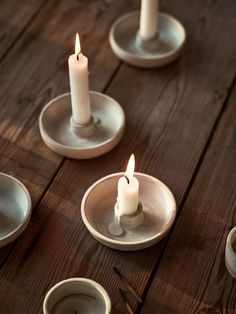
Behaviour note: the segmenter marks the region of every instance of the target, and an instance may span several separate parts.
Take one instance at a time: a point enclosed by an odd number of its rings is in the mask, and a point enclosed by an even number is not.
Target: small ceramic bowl
[[[26,228],[29,222],[31,214],[31,199],[28,191],[24,185],[20,181],[13,177],[4,173],[0,173],[0,247],[4,246],[15,240]]]
[[[227,269],[232,276],[232,277],[236,279],[236,225],[230,232],[227,238],[225,252],[225,262]]]
[[[109,297],[106,291],[101,285],[94,281],[89,279],[83,278],[71,278],[60,282],[51,288],[48,292],[44,300],[43,306],[43,310],[44,314],[92,314],[90,313],[99,314],[107,314],[111,313],[111,302]]]

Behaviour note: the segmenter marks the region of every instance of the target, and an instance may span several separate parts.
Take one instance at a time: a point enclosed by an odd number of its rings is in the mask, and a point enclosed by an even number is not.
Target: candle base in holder
[[[66,157],[78,159],[87,159],[96,157],[105,154],[116,146],[122,138],[124,132],[125,116],[121,106],[112,98],[104,94],[96,92],[90,91],[91,112],[92,116],[90,123],[83,126],[75,123],[71,118],[72,114],[70,93],[63,94],[52,100],[43,108],[39,118],[39,126],[41,135],[46,145],[55,152]]]
[[[132,229],[136,228],[142,224],[143,220],[143,208],[141,202],[139,202],[138,208],[136,212],[133,214],[129,215],[125,215],[119,216],[119,212],[118,203],[115,204],[115,207],[114,212],[116,217],[119,217],[120,224],[124,227],[129,228],[127,229]]]
[[[70,123],[72,132],[76,135],[82,137],[90,137],[94,132],[95,128],[95,124],[98,124],[99,122],[99,120],[97,119],[95,120],[92,116],[89,122],[87,124],[83,125],[76,123],[73,119],[73,117],[71,117]]]
[[[143,249],[155,244],[163,238],[169,230],[173,223],[176,215],[176,205],[175,200],[170,190],[162,182],[151,176],[141,173],[134,173],[135,177],[139,180],[140,191],[139,196],[142,206],[134,216],[132,221],[132,215],[128,216],[121,216],[119,224],[114,213],[114,202],[117,196],[117,186],[119,178],[125,173],[116,173],[105,177],[94,183],[86,192],[82,200],[81,209],[81,213],[84,224],[95,239],[107,246],[118,250],[131,251]],[[119,229],[109,228],[113,225]]]
[[[139,30],[140,12],[133,12],[124,15],[117,20],[113,25],[111,29],[109,38],[111,47],[117,56],[126,62],[136,66],[149,68],[163,66],[173,61],[178,57],[179,57],[185,42],[186,36],[185,30],[180,22],[168,14],[158,13],[158,25],[157,36],[147,41],[142,40],[139,35]]]
[[[137,211],[134,213],[130,215],[123,215],[119,216],[119,210],[118,203],[115,204],[114,213],[114,221],[112,222],[108,225],[108,229],[110,234],[116,236],[121,236],[125,233],[124,232],[123,226],[124,227],[128,229],[133,229],[138,227],[142,224],[143,220],[143,213],[142,206],[141,202],[139,202]]]

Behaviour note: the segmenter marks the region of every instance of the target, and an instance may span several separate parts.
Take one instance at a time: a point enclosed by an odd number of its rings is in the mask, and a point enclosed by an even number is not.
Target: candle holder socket
[[[171,192],[166,185],[154,177],[141,173],[134,173],[135,177],[139,180],[139,194],[140,204],[137,213],[133,216],[121,216],[120,223],[117,219],[117,204],[114,212],[114,204],[117,197],[117,186],[119,178],[125,173],[116,173],[107,176],[94,183],[86,192],[82,200],[81,207],[81,213],[84,224],[94,238],[106,246],[119,250],[131,251],[146,248],[158,242],[164,237],[171,227],[175,219],[176,213],[176,205],[175,200]],[[113,224],[112,229],[109,227]]]
[[[143,212],[143,208],[141,202],[139,202],[137,211],[134,213],[130,215],[123,215],[119,216],[119,212],[118,201],[115,205],[114,212],[115,217],[118,219],[122,227],[124,227],[128,229],[134,229],[140,226],[143,222],[144,217]]]
[[[162,13],[158,13],[158,22],[157,33],[158,35],[149,40],[143,40],[139,34],[140,11],[126,14],[120,17],[112,26],[110,32],[109,39],[112,50],[119,58],[132,65],[142,67],[149,68],[163,66],[170,63],[180,56],[186,39],[186,35],[185,30],[181,23],[173,17],[167,14]]]
[[[95,123],[97,123],[100,121],[95,121],[93,117],[92,116],[89,122],[85,124],[79,124],[74,121],[72,116],[70,121],[71,125],[72,132],[76,135],[82,137],[90,137],[93,133],[95,129]]]
[[[89,91],[91,107],[91,119],[89,123],[85,125],[76,124],[72,117],[71,98],[70,93],[63,94],[50,101],[43,109],[39,118],[39,127],[42,138],[47,146],[54,151],[59,154],[66,157],[78,159],[87,159],[96,157],[105,154],[116,146],[119,142],[124,134],[125,116],[122,108],[113,98],[101,93]]]

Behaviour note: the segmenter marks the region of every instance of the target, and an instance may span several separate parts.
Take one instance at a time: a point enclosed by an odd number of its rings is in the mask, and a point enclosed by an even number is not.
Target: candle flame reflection
[[[79,36],[77,32],[76,34],[75,47],[75,53],[77,56],[81,53],[81,49]]]
[[[128,162],[127,168],[125,174],[125,175],[129,177],[133,177],[134,173],[135,165],[135,158],[133,153],[130,157],[130,158]]]

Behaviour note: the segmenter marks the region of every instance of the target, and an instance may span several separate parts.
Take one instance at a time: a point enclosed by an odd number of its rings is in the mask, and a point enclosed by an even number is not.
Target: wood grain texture
[[[106,1],[78,1],[74,0],[62,1],[52,1],[47,2],[33,22],[25,31],[20,40],[8,54],[1,64],[0,79],[1,83],[0,90],[1,103],[0,120],[0,165],[1,171],[14,175],[26,185],[30,192],[33,202],[33,207],[37,204],[54,176],[63,159],[49,150],[41,139],[38,128],[38,117],[43,106],[51,99],[57,95],[69,90],[67,58],[74,51],[74,39],[76,31],[80,32],[83,52],[89,57],[90,81],[91,88],[100,91],[105,89],[114,73],[119,65],[119,61],[112,53],[106,40],[112,21],[122,13],[127,5],[127,1],[120,1],[117,5]],[[9,248],[0,249],[0,263],[4,260]],[[100,19],[104,20],[102,24]]]
[[[235,143],[236,127],[236,112],[235,108],[236,98],[236,84],[229,104],[218,126],[193,186],[178,220],[156,273],[153,283],[150,288],[145,304],[141,313],[232,313],[236,313],[236,282],[228,273],[225,266],[224,254],[226,239],[229,232],[236,224],[236,198],[235,194],[236,184],[236,178],[234,174],[236,170],[236,147]]]
[[[233,1],[193,1],[182,0],[177,2],[169,1],[164,3],[164,9],[182,20],[188,31],[189,37],[184,55],[180,60],[169,66],[158,70],[142,70],[122,65],[107,91],[124,106],[127,119],[127,127],[124,139],[115,150],[95,160],[83,161],[66,160],[51,185],[34,214],[30,224],[0,271],[0,304],[2,312],[11,313],[41,313],[43,299],[47,290],[54,284],[63,279],[76,276],[85,276],[98,281],[107,289],[112,299],[114,313],[126,313],[126,309],[118,296],[118,288],[122,285],[112,271],[112,266],[117,266],[125,275],[139,294],[143,294],[162,251],[165,241],[149,249],[139,252],[118,252],[107,248],[97,243],[89,234],[82,223],[80,213],[80,202],[85,191],[94,181],[109,173],[116,172],[125,168],[129,155],[134,152],[137,159],[137,170],[151,174],[161,179],[171,187],[180,206],[185,197],[192,178],[222,108],[235,74],[235,64],[236,48],[232,38],[236,30]],[[138,307],[131,295],[126,293],[133,307]],[[221,30],[230,29],[227,33]],[[93,9],[86,7],[85,11]]]
[[[24,0],[24,4],[22,5],[16,0],[9,0],[7,1],[0,1],[0,60],[5,56],[6,56],[8,52],[14,45],[24,32],[41,9],[45,2],[45,0]]]

